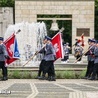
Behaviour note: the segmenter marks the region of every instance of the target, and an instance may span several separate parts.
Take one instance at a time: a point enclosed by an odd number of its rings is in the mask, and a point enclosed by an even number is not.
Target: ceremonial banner
[[[20,56],[19,52],[18,47],[17,41],[14,34],[13,34],[4,42],[9,56],[11,58],[7,60],[6,63],[9,64],[10,64],[16,60],[18,60]]]
[[[59,58],[63,58],[63,51],[62,40],[61,33],[60,32],[56,34],[52,39],[52,43],[55,49],[56,53],[56,58],[58,59]]]
[[[79,46],[80,45],[84,47],[84,34],[82,34],[80,39],[78,39]]]

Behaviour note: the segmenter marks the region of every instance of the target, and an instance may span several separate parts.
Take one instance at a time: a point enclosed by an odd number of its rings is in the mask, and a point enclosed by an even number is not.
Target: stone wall
[[[8,26],[8,25],[13,24],[13,8],[7,7],[0,7],[0,36],[4,37],[4,34]]]
[[[45,14],[50,15],[54,14],[63,15],[72,15],[72,44],[76,43],[74,39],[78,36],[76,36],[76,29],[79,28],[90,28],[90,36],[86,37],[85,38],[86,43],[89,37],[93,38],[94,36],[94,0],[60,0],[62,1],[56,0],[26,0],[28,1],[22,0],[16,0],[15,3],[15,18],[16,23],[23,21],[34,22],[38,21],[37,20],[37,15],[40,14]]]

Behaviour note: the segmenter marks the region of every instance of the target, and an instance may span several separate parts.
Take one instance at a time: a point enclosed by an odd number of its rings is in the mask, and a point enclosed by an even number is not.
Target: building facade
[[[72,15],[72,44],[76,43],[75,42],[75,38],[76,38],[80,37],[83,32],[84,34],[84,39],[86,43],[89,37],[90,38],[94,38],[94,10],[95,6],[94,8],[95,3],[94,0],[15,0],[15,22],[18,23],[24,21],[33,22],[37,22],[38,17],[36,16],[39,15]]]

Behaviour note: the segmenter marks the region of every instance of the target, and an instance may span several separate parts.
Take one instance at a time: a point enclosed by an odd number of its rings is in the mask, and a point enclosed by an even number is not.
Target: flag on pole
[[[59,58],[63,58],[63,51],[62,40],[61,33],[59,31],[52,39],[52,43],[55,49],[56,53],[56,58],[58,59]]]
[[[18,48],[17,40],[15,36],[15,34],[12,34],[4,43],[6,47],[8,54],[10,58],[10,60],[9,58],[6,62],[8,65],[15,61],[16,60],[18,60],[20,56]]]
[[[84,33],[83,33],[80,38],[79,40],[78,38],[78,44],[84,47],[85,46],[84,43]]]

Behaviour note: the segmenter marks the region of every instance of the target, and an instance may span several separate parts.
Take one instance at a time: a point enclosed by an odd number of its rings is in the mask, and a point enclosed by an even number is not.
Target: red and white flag
[[[16,60],[18,60],[20,56],[18,48],[17,41],[15,37],[15,34],[13,34],[5,41],[4,42],[4,43],[6,47],[8,54],[10,58],[11,59],[7,59],[6,64],[8,64],[8,65],[15,61]]]
[[[84,43],[84,34],[82,34],[80,38],[81,39],[78,39],[79,46],[80,45],[84,47],[85,46]]]
[[[52,39],[52,41],[51,41],[55,49],[56,53],[56,58],[58,59],[59,58],[63,58],[63,51],[62,40],[61,33],[59,31]]]

